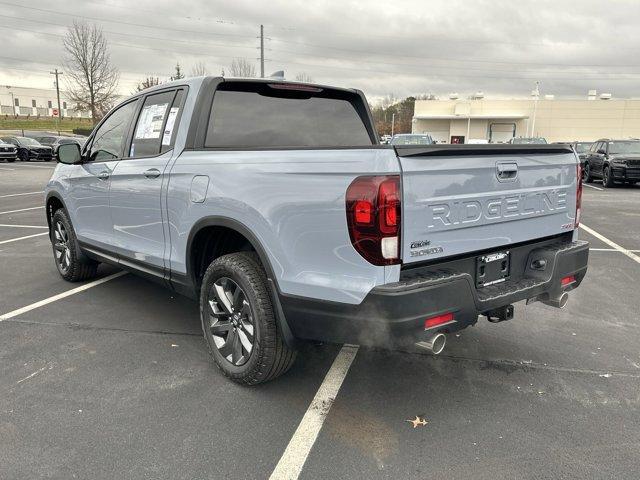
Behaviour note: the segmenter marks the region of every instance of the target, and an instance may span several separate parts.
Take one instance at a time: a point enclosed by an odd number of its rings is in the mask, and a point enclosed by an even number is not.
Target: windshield
[[[390,143],[393,145],[429,145],[433,143],[431,137],[428,135],[399,135],[392,138]]]
[[[34,146],[38,146],[41,144],[40,143],[33,139],[25,137],[17,137],[18,140],[21,144]]]
[[[640,141],[618,141],[614,142],[609,142],[609,154],[640,154]]]
[[[584,142],[580,142],[576,143],[575,148],[577,153],[584,153],[588,151],[589,151],[590,147],[591,147],[592,143]]]

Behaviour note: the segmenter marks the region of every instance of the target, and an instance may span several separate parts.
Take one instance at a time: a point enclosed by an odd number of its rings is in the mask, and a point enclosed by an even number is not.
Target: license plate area
[[[510,251],[502,251],[483,255],[476,257],[476,286],[480,288],[506,281],[510,275]]]

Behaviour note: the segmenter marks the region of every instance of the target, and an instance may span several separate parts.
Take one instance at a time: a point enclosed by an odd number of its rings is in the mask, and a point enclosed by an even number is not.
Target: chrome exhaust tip
[[[431,353],[435,355],[439,354],[444,350],[446,343],[446,335],[441,333],[437,333],[432,336],[428,339],[424,341],[416,343],[416,346],[427,350]]]
[[[561,309],[565,307],[568,301],[569,295],[567,292],[563,292],[561,295],[555,298],[545,299],[540,299],[541,302],[547,305],[557,308]]]

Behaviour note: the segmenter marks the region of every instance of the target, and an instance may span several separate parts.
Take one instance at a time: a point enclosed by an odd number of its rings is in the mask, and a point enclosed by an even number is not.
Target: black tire
[[[609,165],[608,165],[604,167],[602,180],[603,184],[603,187],[608,188],[613,188],[615,185],[611,172],[611,169]]]
[[[16,161],[16,158],[11,158],[6,160],[8,161],[6,162],[12,163]]]
[[[591,175],[590,167],[588,163],[586,161],[583,166],[582,179],[583,183],[590,183],[593,179]]]
[[[80,250],[75,233],[72,226],[67,213],[64,209],[60,208],[54,214],[52,219],[50,235],[54,257],[55,264],[62,278],[70,282],[77,282],[91,279],[95,277],[99,263],[87,258]]]
[[[225,376],[240,384],[253,385],[269,381],[285,373],[294,362],[297,352],[286,345],[276,319],[264,269],[257,255],[252,252],[241,252],[221,256],[211,263],[204,274],[200,296],[200,309],[203,332],[211,354],[216,364]],[[223,291],[227,302],[222,301],[220,296]],[[250,349],[244,348],[247,344],[251,345]]]
[[[20,150],[18,154],[18,159],[21,161],[26,162],[24,161],[29,161],[29,155],[27,151],[23,150]]]

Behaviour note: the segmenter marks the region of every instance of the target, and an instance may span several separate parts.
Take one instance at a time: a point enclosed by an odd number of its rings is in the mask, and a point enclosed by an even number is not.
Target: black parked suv
[[[52,148],[48,146],[44,146],[35,140],[27,137],[12,136],[0,137],[0,140],[12,144],[18,149],[18,159],[22,161],[41,160],[47,161],[47,162],[52,160]]]
[[[640,181],[640,140],[620,140],[602,139],[595,142],[590,149],[584,156],[583,177],[585,182],[590,182],[595,178],[602,179],[603,186],[607,188],[614,187],[616,182],[634,184]]]
[[[17,150],[15,146],[11,144],[3,142],[4,141],[0,140],[0,160],[5,160],[8,162],[14,162],[17,157]]]
[[[58,149],[60,145],[73,143],[78,144],[81,148],[85,145],[83,139],[79,138],[59,136],[43,136],[34,138],[41,144],[45,146],[50,146],[53,151],[53,157],[57,159]]]

